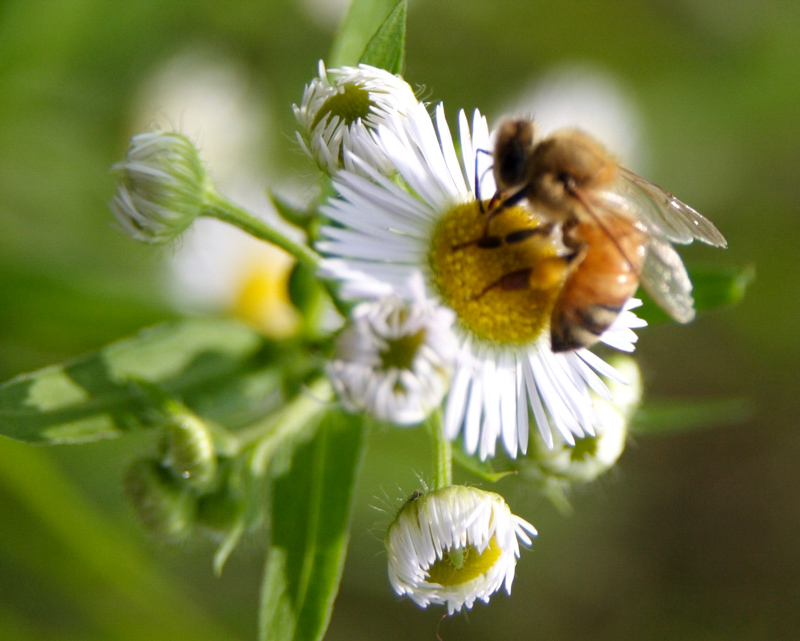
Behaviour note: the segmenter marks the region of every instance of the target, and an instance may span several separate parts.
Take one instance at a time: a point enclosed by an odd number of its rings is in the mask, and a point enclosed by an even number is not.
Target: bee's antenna
[[[478,164],[479,154],[482,153],[491,156],[492,152],[486,149],[478,148],[475,155],[475,173],[474,177],[475,183],[475,190],[476,198],[478,201],[481,213],[485,214],[486,212],[480,192],[480,184],[483,178],[488,172],[492,170],[492,166],[488,167],[483,173],[479,175]]]

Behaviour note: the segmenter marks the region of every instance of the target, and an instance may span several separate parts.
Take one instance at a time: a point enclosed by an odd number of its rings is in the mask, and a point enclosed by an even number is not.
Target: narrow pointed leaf
[[[324,416],[312,439],[294,450],[288,470],[274,481],[272,493],[271,536],[261,597],[260,641],[318,641],[323,637],[328,625],[341,577],[347,546],[355,483],[359,472],[364,445],[364,427],[360,418],[333,411]]]
[[[380,28],[370,40],[359,62],[381,68],[394,74],[402,74],[405,60],[405,47],[407,12],[407,0],[400,0]]]
[[[639,408],[634,415],[630,429],[633,435],[662,435],[710,428],[740,422],[747,419],[752,413],[751,405],[746,399],[736,398],[726,399],[648,401]]]
[[[337,67],[345,65],[353,66],[357,63],[367,44],[389,15],[397,4],[396,0],[353,0],[345,20],[336,37],[330,52],[327,62],[331,67]]]

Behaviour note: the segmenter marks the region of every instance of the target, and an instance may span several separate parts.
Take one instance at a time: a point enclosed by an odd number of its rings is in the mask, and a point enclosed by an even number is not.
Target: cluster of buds
[[[164,410],[162,430],[158,456],[138,460],[131,465],[125,479],[125,488],[143,527],[157,537],[169,542],[180,542],[195,532],[199,532],[216,539],[226,534],[241,517],[244,503],[232,473],[232,459],[218,454],[219,446],[208,424],[172,398],[159,400]]]

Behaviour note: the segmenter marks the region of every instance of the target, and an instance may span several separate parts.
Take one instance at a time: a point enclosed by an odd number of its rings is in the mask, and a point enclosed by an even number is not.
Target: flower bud
[[[165,436],[162,444],[163,466],[168,469],[177,477],[196,490],[206,490],[214,483],[218,467],[214,441],[210,429],[203,420],[184,408],[177,405],[169,417]]]
[[[595,435],[576,438],[574,446],[557,437],[552,449],[548,448],[540,438],[535,440],[532,454],[544,474],[549,477],[575,483],[584,483],[592,481],[606,472],[614,466],[624,450],[630,418],[638,405],[642,392],[641,375],[633,357],[619,355],[610,360],[610,364],[627,380],[628,384],[613,380],[609,381],[610,400],[593,394],[593,402],[598,418]]]
[[[110,205],[112,211],[122,229],[136,240],[151,244],[162,244],[170,242],[187,229],[203,210],[206,192],[210,187],[210,179],[197,150],[189,138],[180,133],[156,131],[137,135],[132,138],[126,158],[111,168],[117,177],[118,190]]]
[[[485,602],[503,585],[510,595],[519,549],[518,539],[530,546],[530,535],[536,535],[536,529],[525,520],[512,514],[504,499],[498,494],[464,486],[450,486],[425,494],[415,493],[401,509],[388,531],[385,541],[388,555],[390,583],[399,595],[407,595],[423,608],[432,603],[447,605],[448,614],[471,607],[477,598]]]
[[[423,281],[421,276],[408,282],[408,299],[398,295],[361,303],[353,309],[349,325],[338,337],[335,355],[328,367],[328,375],[344,407],[350,411],[365,411],[376,418],[400,425],[418,424],[440,405],[448,389],[457,351],[457,340],[452,328],[454,317],[452,311],[436,304],[425,297]]]
[[[189,489],[180,485],[156,460],[141,460],[134,463],[129,469],[124,481],[125,490],[133,504],[140,522],[144,528],[157,537],[174,542],[182,540],[189,534],[194,523],[196,510],[195,497]]]
[[[356,155],[383,174],[391,174],[395,169],[386,154],[375,141],[372,134],[381,126],[396,127],[396,119],[402,119],[419,107],[412,88],[401,78],[381,69],[362,64],[357,67],[344,67],[340,69],[326,70],[324,63],[319,61],[319,76],[306,86],[301,104],[293,107],[300,129],[297,134],[298,140],[305,151],[323,170],[332,175],[341,168],[360,171],[349,154]]]

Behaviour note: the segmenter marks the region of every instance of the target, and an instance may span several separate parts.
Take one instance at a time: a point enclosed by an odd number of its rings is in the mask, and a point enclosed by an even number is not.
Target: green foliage
[[[724,266],[714,266],[690,267],[689,272],[693,285],[693,296],[695,300],[695,309],[699,312],[710,311],[739,303],[743,298],[748,287],[755,280],[755,269],[749,265],[744,267]],[[656,305],[641,287],[636,294],[642,298],[644,304],[636,313],[650,324],[664,323],[670,320],[669,315]]]
[[[131,429],[153,425],[156,419],[153,409],[158,406],[133,383],[132,379],[154,383],[170,393],[188,399],[202,394],[207,404],[213,403],[209,394],[223,406],[241,403],[252,391],[230,382],[237,375],[249,376],[258,370],[271,369],[278,361],[280,349],[263,357],[264,339],[254,330],[232,320],[197,320],[172,322],[152,328],[72,362],[18,377],[0,387],[0,433],[15,439],[41,444],[77,443],[115,437]]]
[[[727,399],[706,399],[684,400],[673,399],[661,401],[647,400],[635,413],[630,428],[631,433],[635,435],[664,435],[711,428],[744,421],[752,416],[753,410],[751,402],[741,398],[731,398]]]
[[[288,468],[275,479],[272,488],[272,527],[261,599],[260,640],[265,641],[316,641],[322,638],[329,622],[343,567],[348,538],[354,491],[364,447],[364,426],[360,417],[349,416],[333,410],[324,416],[313,438],[293,450]]]
[[[398,75],[403,71],[405,59],[405,46],[407,11],[407,0],[401,0],[394,9],[380,28],[370,40],[359,62],[381,68]]]
[[[386,21],[387,17],[401,4],[405,4],[405,0],[398,2],[394,0],[354,0],[351,5],[344,23],[338,32],[330,52],[327,62],[331,67],[357,64],[361,57],[367,44]]]

